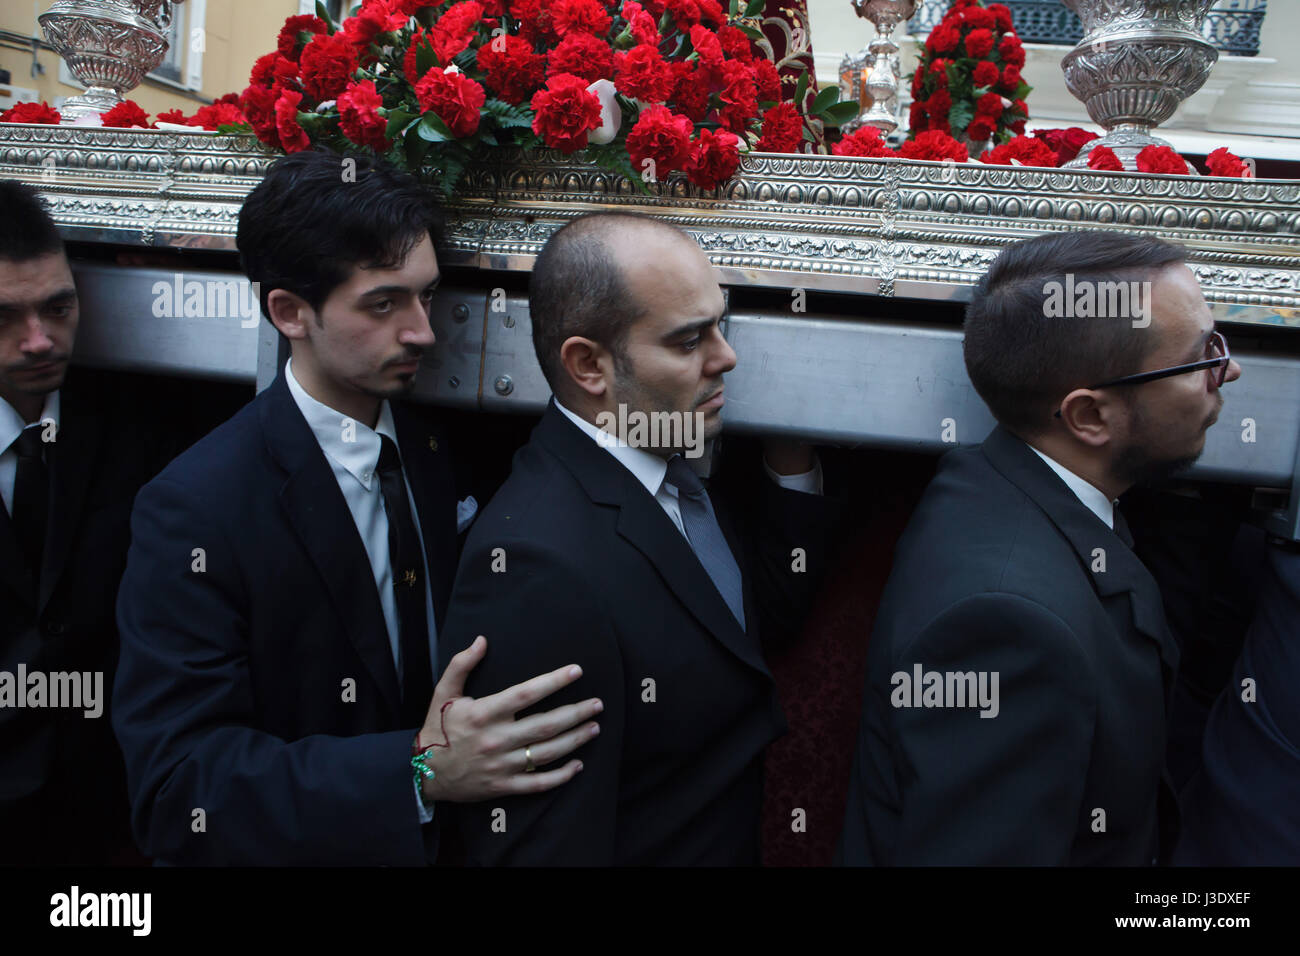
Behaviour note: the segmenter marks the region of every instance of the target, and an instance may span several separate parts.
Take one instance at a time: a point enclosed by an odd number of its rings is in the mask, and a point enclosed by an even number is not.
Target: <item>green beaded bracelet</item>
[[[432,746],[411,757],[410,762],[413,769],[413,778],[420,796],[426,807],[431,808],[432,801],[425,798],[422,784],[424,780],[430,780],[435,779],[436,775],[434,770],[428,766],[427,761],[431,756],[434,748]]]

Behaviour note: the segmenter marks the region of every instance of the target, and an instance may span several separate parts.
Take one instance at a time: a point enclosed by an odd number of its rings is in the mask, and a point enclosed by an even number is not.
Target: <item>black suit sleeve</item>
[[[483,865],[610,865],[614,863],[620,755],[622,750],[626,681],[610,615],[571,558],[544,546],[480,534],[474,537],[463,556],[440,645],[443,665],[481,634],[488,640],[486,654],[467,681],[466,694],[479,699],[570,663],[582,666],[583,677],[518,716],[548,711],[562,705],[599,697],[605,708],[597,717],[601,733],[569,756],[542,769],[556,769],[575,756],[585,768],[561,787],[537,795],[507,796],[453,808],[469,863]]]
[[[423,865],[426,859],[409,762],[412,733],[408,730],[344,738],[316,735],[289,742],[257,729],[248,637],[250,601],[230,536],[239,529],[219,527],[190,492],[174,482],[158,479],[139,493],[132,519],[133,541],[119,595],[118,618],[122,647],[113,700],[113,724],[125,756],[136,838],[145,854],[180,864]],[[196,570],[195,548],[203,548],[204,569]]]
[[[1089,762],[1095,707],[1089,663],[1073,632],[1058,616],[1032,601],[1010,594],[990,593],[967,598],[940,614],[894,662],[895,671],[912,675],[916,662],[926,671],[997,674],[996,716],[982,717],[980,708],[896,706],[887,700],[896,734],[889,745],[896,752],[902,810],[892,857],[899,865],[1059,865],[1066,862],[1085,810],[1081,805]],[[885,685],[891,695],[904,692],[902,681],[895,685],[890,674]],[[872,693],[881,693],[881,685],[873,674]],[[871,766],[860,753],[858,767]]]

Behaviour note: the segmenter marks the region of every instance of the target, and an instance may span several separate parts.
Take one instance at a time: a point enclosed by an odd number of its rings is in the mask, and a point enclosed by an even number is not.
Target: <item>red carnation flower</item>
[[[384,104],[372,80],[364,80],[350,85],[344,93],[339,96],[337,103],[340,115],[340,129],[347,138],[357,145],[370,147],[380,152],[386,151],[391,145],[385,134],[387,121],[378,111]]]
[[[1023,166],[1048,167],[1056,167],[1056,153],[1042,140],[1035,137],[1019,136],[985,153],[979,159],[986,164],[1013,165],[1012,160]]]
[[[257,59],[250,73],[250,83],[268,88],[277,84],[284,86],[297,86],[299,64],[274,51]]]
[[[937,58],[930,63],[929,74],[938,88],[947,88],[949,84],[947,72],[947,68],[951,61],[944,58]]]
[[[642,112],[627,137],[627,148],[634,168],[639,174],[649,168],[645,163],[652,160],[654,177],[662,181],[673,171],[684,167],[691,155],[690,137],[693,130],[693,124],[689,118],[675,114],[665,106],[652,106]]]
[[[908,127],[911,132],[916,133],[924,131],[929,127],[926,118],[926,113],[921,103],[913,102],[909,110],[909,118]]]
[[[436,54],[438,63],[443,68],[451,64],[455,56],[470,46],[483,15],[482,5],[476,0],[463,0],[448,8],[429,31],[429,40]]]
[[[1008,94],[1012,94],[1016,92],[1022,80],[1021,71],[1019,67],[1012,65],[1008,65],[1002,72],[999,87],[1002,91]]]
[[[953,27],[945,24],[941,24],[930,32],[925,45],[928,50],[939,53],[948,53],[954,51],[961,39],[959,31]]]
[[[0,122],[13,123],[42,124],[59,124],[61,120],[61,115],[57,110],[50,106],[44,100],[39,103],[27,102],[18,103],[0,115]]]
[[[550,14],[543,0],[510,0],[510,14],[520,25],[520,36],[531,43],[555,40],[555,35]]]
[[[300,56],[303,88],[308,95],[319,102],[335,99],[345,88],[358,66],[355,50],[344,34],[337,33],[329,36],[319,36],[306,45]]]
[[[976,64],[972,74],[972,80],[975,87],[991,87],[998,83],[1000,78],[1000,73],[996,64],[987,60],[983,60]]]
[[[661,39],[655,20],[645,11],[639,9],[631,15],[630,23],[633,39],[638,44],[657,45]],[[624,6],[625,16],[628,7],[635,5],[627,2]]]
[[[280,87],[266,87],[250,84],[241,95],[241,108],[252,126],[255,134],[260,141],[274,148],[279,148],[280,142],[275,120],[275,104],[281,91]]]
[[[696,142],[693,146],[685,168],[691,182],[703,189],[714,189],[733,176],[739,164],[738,137],[726,130],[716,131],[702,129]]]
[[[977,118],[969,124],[966,133],[967,137],[972,141],[978,143],[982,143],[988,140],[992,137],[994,130],[994,125],[986,119],[981,118]]]
[[[774,64],[765,57],[756,57],[753,62],[754,74],[758,101],[763,102],[779,102],[781,98],[781,78]]]
[[[1207,157],[1207,167],[1210,175],[1214,176],[1236,178],[1251,178],[1251,168],[1237,156],[1231,153],[1227,147],[1221,147],[1211,152]]]
[[[925,102],[926,112],[932,116],[940,116],[945,117],[949,114],[952,104],[951,96],[946,89],[941,89],[932,94]]]
[[[718,30],[718,38],[723,51],[727,57],[749,63],[754,59],[750,38],[735,26],[725,25]]]
[[[484,84],[502,99],[513,105],[518,105],[527,99],[543,85],[546,75],[546,57],[533,51],[532,45],[515,34],[492,39],[477,50],[477,65],[486,73]],[[498,52],[498,40],[503,41],[504,49]]]
[[[612,76],[613,52],[608,43],[589,34],[571,31],[548,55],[548,76],[569,74],[584,78],[589,83],[599,79],[608,79]]]
[[[752,69],[742,61],[728,60],[722,66],[722,86],[718,93],[721,104],[719,113],[722,124],[734,132],[743,134],[750,122],[758,116],[757,93]]]
[[[670,65],[674,79],[674,87],[671,99],[675,111],[686,115],[696,122],[703,121],[708,111],[708,100],[711,86],[707,73],[703,68],[685,61],[671,61]]]
[[[920,94],[924,81],[924,76],[922,71],[918,69],[914,73],[912,77],[911,91],[914,102]]]
[[[694,0],[666,0],[665,7],[672,17],[677,29],[684,33],[688,31],[690,26],[697,24],[701,21],[701,14],[698,3]]]
[[[481,109],[486,99],[486,94],[482,86],[458,70],[447,72],[435,68],[428,71],[415,87],[416,96],[422,110],[435,112],[457,138],[468,137],[477,131],[480,122]]]
[[[1009,32],[1013,30],[1013,19],[1012,14],[1009,8],[1003,4],[999,3],[995,3],[990,5],[987,10],[994,15],[997,29],[1003,33]]]
[[[208,130],[217,130],[220,126],[233,125],[247,125],[249,120],[237,105],[229,102],[217,101],[199,108],[187,124],[191,125],[200,126]],[[164,116],[160,113],[156,120],[162,120]]]
[[[997,23],[997,19],[993,13],[981,7],[969,7],[961,12],[962,24],[968,28],[990,30],[994,29]]]
[[[988,117],[995,120],[1003,113],[1005,106],[1002,98],[998,93],[990,92],[979,97],[976,102],[976,115]]]
[[[406,24],[410,16],[399,8],[395,10],[391,5],[383,0],[369,0],[355,16],[348,18],[343,25],[343,30],[335,35],[351,46],[361,62],[368,63],[374,60],[375,56],[370,48],[376,37],[384,33],[401,30]]]
[[[1089,152],[1087,164],[1090,169],[1102,171],[1123,171],[1124,166],[1112,149],[1104,146],[1096,146]]]
[[[1099,134],[1077,127],[1060,129],[1036,130],[1035,136],[1045,141],[1057,154],[1057,166],[1063,166],[1074,159],[1085,144],[1099,138]]]
[[[181,109],[173,109],[167,111],[161,112],[155,116],[155,124],[160,123],[168,123],[178,125],[196,126],[201,125],[196,122],[194,117],[186,117]]]
[[[1188,174],[1187,162],[1169,146],[1150,145],[1141,150],[1134,159],[1138,170],[1145,173]]]
[[[574,31],[578,31],[600,36],[607,33],[611,24],[611,18],[599,0],[550,0],[548,6],[555,33],[561,38]]]
[[[719,28],[726,22],[727,17],[718,0],[696,0],[699,9],[701,21]]]
[[[128,99],[116,105],[109,110],[101,114],[102,126],[112,128],[150,128],[148,116],[138,104]]]
[[[964,43],[967,54],[971,57],[978,59],[985,57],[993,48],[995,40],[992,32],[988,29],[975,29],[966,35]]]
[[[274,104],[275,123],[280,146],[288,153],[306,150],[311,146],[309,138],[297,120],[299,106],[303,95],[293,90],[284,90]]]
[[[663,103],[673,93],[674,76],[656,46],[641,44],[628,51],[621,51],[615,54],[615,85],[619,92],[631,98],[639,99],[647,103]]]
[[[323,20],[313,14],[303,14],[288,17],[280,31],[277,40],[277,50],[278,54],[292,61],[297,61],[302,48],[313,36],[328,33],[328,27]]]
[[[693,48],[698,55],[699,62],[707,68],[711,75],[716,76],[720,74],[724,58],[724,53],[718,36],[706,26],[696,24],[689,29],[690,40]]]
[[[886,145],[877,128],[872,126],[861,126],[851,135],[843,138],[832,146],[833,155],[868,157],[884,157],[898,155]]]
[[[537,91],[532,98],[531,106],[535,113],[531,128],[549,146],[569,155],[588,144],[588,133],[601,127],[601,111],[599,98],[585,88],[590,82],[572,74],[556,74],[548,79],[545,89]]]
[[[903,143],[897,152],[902,158],[935,161],[941,161],[945,159],[951,159],[956,162],[966,162],[969,158],[967,147],[955,140],[945,132],[937,130],[930,130],[919,134],[914,138]]]
[[[1023,46],[1015,34],[1007,34],[998,42],[998,51],[1004,63],[1022,69],[1026,61]]]
[[[782,102],[767,111],[763,117],[761,137],[756,146],[756,150],[764,152],[791,153],[796,152],[802,140],[803,120],[793,104]]]

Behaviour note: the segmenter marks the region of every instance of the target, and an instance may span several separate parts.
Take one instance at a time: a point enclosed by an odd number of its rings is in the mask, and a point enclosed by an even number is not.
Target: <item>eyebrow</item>
[[[410,291],[410,287],[399,284],[390,284],[374,287],[363,292],[358,295],[358,299],[363,299],[371,296],[383,294],[388,295],[406,293]],[[423,287],[424,289],[435,288],[440,284],[442,276],[438,275],[429,283]]]
[[[75,288],[66,288],[57,291],[45,298],[37,307],[42,308],[77,300],[77,293]],[[0,301],[0,311],[9,312],[17,311],[22,307],[23,303]]]
[[[664,334],[661,340],[666,342],[685,337],[692,333],[702,330],[720,322],[724,315],[721,313],[715,316],[686,323]]]

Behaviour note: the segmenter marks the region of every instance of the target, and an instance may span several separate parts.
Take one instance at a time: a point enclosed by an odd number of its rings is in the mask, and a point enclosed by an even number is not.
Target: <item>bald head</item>
[[[552,235],[534,263],[529,285],[530,309],[535,353],[552,391],[563,401],[571,389],[560,360],[561,345],[574,335],[592,340],[609,350],[621,372],[626,368],[625,343],[631,326],[646,315],[642,287],[672,279],[659,274],[657,250],[683,243],[689,245],[707,266],[707,260],[691,237],[675,226],[650,217],[628,213],[614,212],[590,214],[574,219]]]

